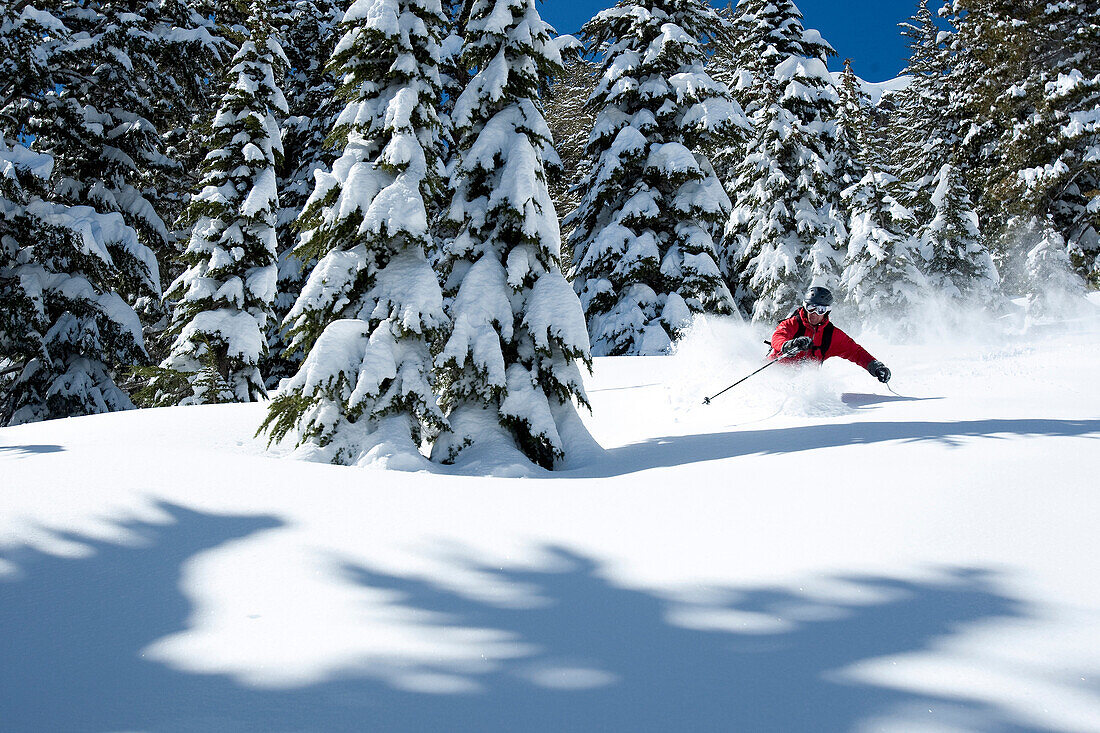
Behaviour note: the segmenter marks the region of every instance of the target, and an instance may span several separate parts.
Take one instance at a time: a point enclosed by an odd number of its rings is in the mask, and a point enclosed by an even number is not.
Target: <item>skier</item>
[[[890,370],[840,329],[829,322],[829,313],[833,300],[832,292],[824,287],[811,287],[805,295],[803,303],[792,315],[780,322],[771,339],[772,350],[767,357],[771,360],[779,359],[782,363],[793,363],[810,360],[821,362],[830,357],[838,356],[858,364],[883,383],[887,383],[891,376]]]

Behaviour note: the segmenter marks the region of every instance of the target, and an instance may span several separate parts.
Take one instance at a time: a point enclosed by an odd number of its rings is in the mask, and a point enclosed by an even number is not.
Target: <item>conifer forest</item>
[[[877,95],[836,52],[790,0],[746,0],[718,10],[703,0],[622,0],[586,22],[577,36],[560,35],[540,18],[538,0],[0,0],[0,426],[143,407],[268,401],[262,435],[292,441],[315,459],[349,465],[382,454],[451,463],[459,453],[503,441],[546,469],[556,466],[587,402],[583,380],[594,357],[666,354],[700,313],[771,324],[786,316],[810,284],[832,288],[846,323],[904,336],[919,319],[959,317],[974,305],[996,313],[1015,300],[1040,319],[1100,287],[1100,0],[918,0],[901,28],[911,53],[903,75]]]

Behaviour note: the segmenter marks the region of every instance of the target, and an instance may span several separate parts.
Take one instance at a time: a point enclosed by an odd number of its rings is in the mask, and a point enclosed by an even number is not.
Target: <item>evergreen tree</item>
[[[1062,3],[955,0],[951,12],[958,29],[958,64],[970,74],[957,82],[968,90],[958,101],[963,114],[972,120],[967,139],[980,157],[971,180],[983,221],[991,234],[999,264],[1009,275],[1022,272],[1025,253],[1010,246],[1028,240],[1009,229],[1009,221],[1033,229],[1031,222],[1051,222],[1066,243],[1080,274],[1100,285],[1100,207],[1096,192],[1100,185],[1100,158],[1094,154],[1100,142],[1100,7],[1096,0]]]
[[[803,28],[803,15],[791,0],[741,0],[734,8],[728,7],[721,12],[728,20],[711,62],[713,76],[727,85],[747,115],[751,116],[757,112],[766,94],[766,80],[772,76],[776,67],[790,56],[820,60],[824,63],[837,52],[821,37],[819,31]]]
[[[782,59],[756,82],[761,87],[746,158],[735,168],[727,187],[735,204],[723,239],[721,263],[724,275],[734,287],[739,307],[758,321],[773,321],[784,316],[809,282],[837,289],[839,285],[842,257],[840,249],[847,236],[839,188],[835,179],[837,93],[823,58],[831,50],[816,31],[804,31],[798,9],[789,1],[761,10],[758,45],[766,45],[767,59]],[[822,55],[803,56],[795,52],[809,38],[809,50]],[[779,49],[793,49],[785,56]]]
[[[563,174],[550,181],[550,192],[556,210],[561,216],[574,211],[580,202],[583,191],[581,183],[590,169],[591,162],[584,153],[596,118],[587,101],[596,87],[598,66],[578,54],[570,54],[564,61],[564,70],[560,76],[555,78],[545,103],[546,115],[562,164]],[[567,241],[572,228],[565,224],[562,232],[563,242]],[[565,259],[570,261],[571,257],[567,251]]]
[[[898,203],[890,191],[897,191],[897,181],[888,173],[871,170],[861,180],[844,191],[845,202],[851,213],[846,261],[842,280],[847,302],[853,306],[865,324],[875,323],[880,330],[889,329],[904,334],[911,324],[910,316],[925,299],[927,283],[918,266],[922,261],[915,249],[915,240],[906,232],[913,228],[911,212]]]
[[[132,408],[130,398],[115,382],[118,370],[145,359],[141,327],[133,310],[113,289],[121,278],[139,278],[150,292],[156,291],[158,274],[155,258],[137,239],[119,214],[100,214],[88,207],[49,203],[42,198],[52,173],[53,161],[48,155],[33,152],[19,144],[9,144],[0,130],[0,426]],[[141,267],[128,271],[121,268],[134,261]],[[112,255],[124,251],[129,255],[124,259]],[[37,28],[45,27],[39,15]]]
[[[935,292],[953,300],[967,299],[988,304],[992,301],[998,286],[997,272],[990,254],[983,245],[978,218],[959,168],[946,163],[933,179],[934,188],[929,202],[935,215],[920,228],[921,253],[924,259],[923,268]]]
[[[572,400],[587,405],[579,366],[590,363],[588,338],[577,299],[560,270],[560,238],[556,214],[546,184],[560,162],[538,102],[563,66],[549,26],[539,17],[534,0],[474,0],[467,18],[462,65],[475,74],[456,101],[453,113],[456,154],[449,174],[453,197],[445,218],[446,236],[440,262],[453,330],[436,360],[442,380],[442,399],[451,427],[436,441],[432,454],[436,460],[472,462],[517,451],[547,469],[564,459],[582,428]]]
[[[834,175],[842,191],[860,182],[867,172],[870,162],[867,157],[872,153],[871,127],[872,123],[869,112],[870,100],[852,69],[851,59],[845,59],[844,66],[837,89],[838,98],[834,152],[835,160]],[[849,209],[846,214],[853,213]]]
[[[275,77],[288,64],[277,40],[270,33],[270,18],[263,0],[253,0],[247,7],[249,36],[241,45],[226,73],[226,89],[213,123],[201,190],[194,196],[186,214],[192,234],[183,258],[189,267],[171,286],[165,297],[175,302],[168,334],[175,338],[169,355],[152,374],[146,394],[154,404],[197,404],[231,401],[255,401],[266,394],[258,366],[267,349],[265,331],[276,289],[276,218],[278,199],[275,170],[282,154],[277,116],[286,114],[286,103]]]
[[[272,21],[289,62],[289,69],[283,84],[284,95],[288,101],[288,114],[282,126],[283,161],[278,170],[280,208],[277,223],[279,249],[277,293],[267,331],[269,351],[260,368],[269,388],[275,387],[281,379],[292,376],[298,369],[304,356],[302,350],[292,349],[282,324],[303,288],[315,261],[302,262],[293,252],[301,241],[296,222],[314,188],[316,173],[330,170],[341,151],[327,139],[343,106],[343,101],[336,95],[339,79],[327,65],[339,36],[338,26],[343,15],[342,4],[331,0],[278,0],[272,3]]]
[[[663,353],[696,312],[731,314],[734,304],[717,266],[714,239],[728,215],[730,204],[704,152],[736,126],[745,124],[739,108],[729,100],[727,88],[706,74],[703,41],[721,20],[702,0],[663,0],[647,3],[637,0],[603,11],[581,29],[588,43],[603,50],[602,76],[589,104],[599,112],[587,147],[591,170],[583,180],[584,199],[566,224],[575,227],[569,244],[574,254],[574,285],[581,298],[595,355]]]
[[[309,351],[303,365],[272,404],[264,425],[277,440],[297,426],[299,442],[310,456],[344,464],[378,463],[400,468],[422,468],[421,443],[446,425],[432,390],[430,348],[446,325],[441,288],[427,258],[433,247],[429,202],[440,195],[439,46],[445,22],[438,0],[356,0],[339,24],[342,36],[328,65],[342,80],[338,95],[347,101],[329,138],[342,149],[330,172],[321,174],[299,222],[304,234],[294,254],[302,261],[318,261],[288,317],[295,348]]]
[[[86,206],[72,206],[52,201],[58,176],[54,157],[27,149],[28,141],[46,90],[56,90],[69,80],[65,61],[86,38],[75,35],[63,21],[64,14],[25,4],[16,7],[8,3],[0,5],[0,339],[0,425],[131,408],[130,399],[116,382],[118,372],[146,358],[140,326],[132,308],[116,293],[144,292],[159,298],[159,274],[156,259],[118,214],[101,214]]]
[[[926,0],[918,0],[916,14],[908,21],[901,24],[903,34],[909,41],[910,59],[903,73],[911,79],[908,85],[896,95],[896,107],[889,131],[891,162],[894,172],[907,189],[900,201],[914,212],[914,223],[927,221],[934,216],[930,199],[935,188],[933,181],[941,168],[952,160],[952,151],[960,146],[956,126],[949,116],[948,58],[939,28]]]
[[[1024,239],[1027,252],[1027,313],[1030,318],[1071,317],[1087,306],[1086,291],[1083,281],[1075,272],[1064,241],[1054,222],[1049,219],[1045,221],[1013,222],[1012,230]]]
[[[212,33],[212,21],[196,9],[198,3],[176,0],[154,3],[136,3],[119,0],[99,0],[95,2],[59,2],[39,4],[53,9],[51,17],[63,26],[70,42],[57,48],[49,59],[56,84],[35,89],[19,103],[25,131],[33,137],[33,149],[51,154],[55,162],[48,198],[70,205],[88,205],[102,213],[119,212],[141,241],[165,259],[170,259],[172,237],[166,222],[172,219],[175,194],[186,180],[181,164],[170,156],[172,134],[195,114],[208,112],[202,106],[211,72],[225,48],[224,40]],[[155,295],[138,280],[119,284],[127,299],[150,298]],[[125,252],[113,252],[112,256],[125,257]]]

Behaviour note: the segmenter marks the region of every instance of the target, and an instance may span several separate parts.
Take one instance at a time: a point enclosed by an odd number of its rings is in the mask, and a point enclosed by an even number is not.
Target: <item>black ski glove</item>
[[[891,371],[881,362],[876,360],[867,365],[867,369],[869,373],[883,383],[887,383],[891,377]]]
[[[781,346],[780,354],[785,357],[797,354],[811,347],[812,345],[812,339],[808,336],[801,336],[787,341]]]

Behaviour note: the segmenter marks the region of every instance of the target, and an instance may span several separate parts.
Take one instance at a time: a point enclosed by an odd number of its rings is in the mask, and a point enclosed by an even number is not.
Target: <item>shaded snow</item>
[[[481,443],[440,473],[363,470],[287,460],[288,445],[267,452],[254,435],[264,404],[169,408],[46,422],[0,430],[0,627],[0,654],[16,663],[0,666],[0,717],[8,730],[363,730],[520,730],[1093,730],[1100,717],[1100,550],[1095,527],[1100,508],[1091,457],[1100,437],[1100,393],[1095,388],[1100,336],[1095,315],[1020,331],[1017,321],[898,344],[870,334],[859,338],[894,371],[894,395],[853,364],[832,359],[818,370],[768,369],[704,407],[700,401],[763,364],[765,331],[728,319],[699,319],[672,357],[599,358],[587,387],[595,412],[583,421],[602,445],[563,473],[533,470],[507,441]],[[455,415],[470,430],[495,430],[494,413]]]

